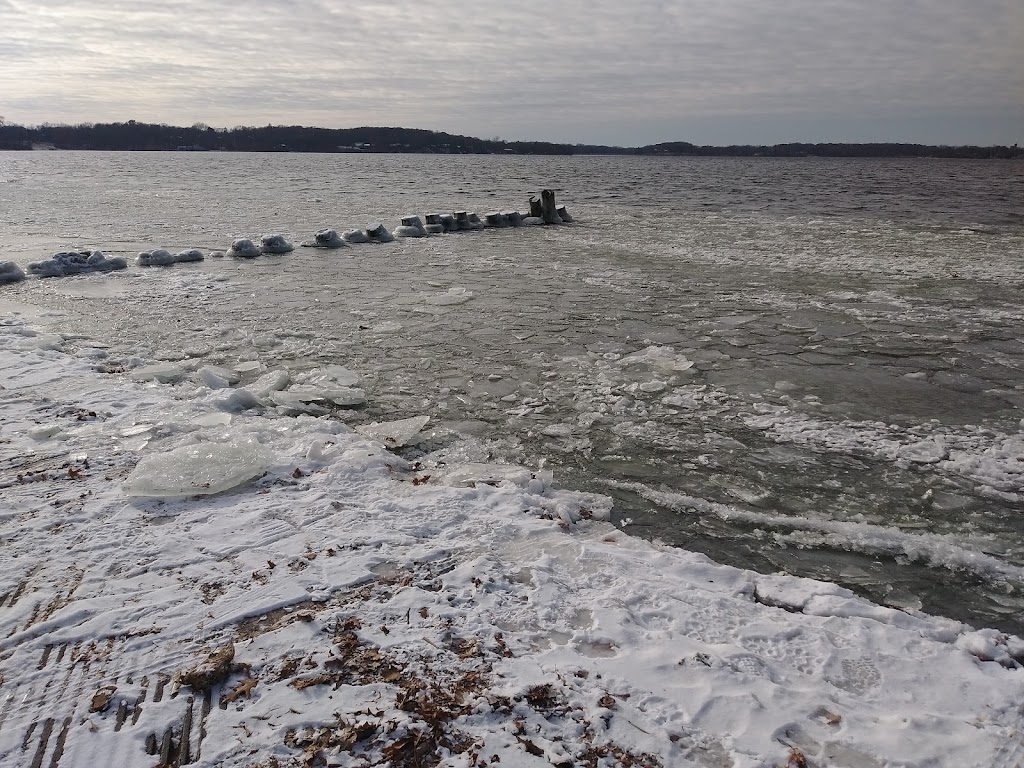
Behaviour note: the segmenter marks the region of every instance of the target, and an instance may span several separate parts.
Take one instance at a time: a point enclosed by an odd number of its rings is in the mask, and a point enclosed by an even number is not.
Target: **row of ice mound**
[[[426,215],[426,224],[417,214],[401,217],[401,224],[392,233],[381,223],[370,224],[365,230],[357,229],[349,230],[340,234],[334,229],[324,229],[315,233],[313,239],[300,243],[304,247],[335,249],[352,244],[372,242],[390,242],[397,238],[416,238],[459,231],[476,231],[486,228],[500,228],[544,225],[544,219],[536,216],[523,216],[519,211],[497,211],[485,214],[483,220],[476,212],[461,211],[452,213],[432,213]],[[559,206],[559,216],[561,223],[571,223],[573,219],[563,206]]]
[[[530,216],[524,216],[518,211],[496,211],[485,214],[483,220],[476,212],[432,213],[426,215],[426,223],[417,215],[404,216],[393,233],[379,222],[369,224],[365,229],[351,229],[340,234],[334,229],[324,229],[315,233],[312,240],[300,243],[305,247],[335,249],[358,243],[387,243],[399,238],[416,238],[452,232],[477,231],[486,228],[504,228],[569,223],[575,221],[563,205],[555,205],[554,192],[544,189],[541,200],[530,199]],[[127,269],[128,261],[122,257],[108,257],[99,249],[56,253],[50,259],[29,263],[27,273],[40,277],[58,277],[94,272],[104,272]],[[281,234],[261,236],[259,245],[249,238],[235,238],[226,252],[210,251],[209,257],[255,258],[263,255],[279,255],[294,251],[294,245]],[[134,263],[141,267],[169,266],[179,263],[203,261],[207,256],[200,249],[190,248],[174,253],[162,248],[139,252]],[[20,282],[26,278],[26,273],[13,261],[0,261],[0,284]]]

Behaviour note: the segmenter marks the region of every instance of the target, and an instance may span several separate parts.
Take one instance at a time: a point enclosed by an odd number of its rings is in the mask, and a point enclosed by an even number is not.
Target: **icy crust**
[[[179,757],[187,744],[191,764],[217,766],[338,764],[736,766],[854,766],[858,768],[1013,765],[1024,748],[1022,642],[1014,636],[874,605],[833,584],[724,567],[700,555],[637,540],[598,520],[609,512],[607,498],[557,489],[547,471],[426,455],[414,465],[334,419],[284,416],[272,410],[228,414],[211,405],[216,392],[95,373],[91,359],[24,345],[23,328],[0,325],[2,535],[6,560],[0,579],[5,636],[0,641],[0,765],[50,764],[73,768],[97,765],[153,766]],[[249,439],[239,457],[267,459],[266,475],[211,496],[174,499],[128,498],[120,486],[156,460]]]

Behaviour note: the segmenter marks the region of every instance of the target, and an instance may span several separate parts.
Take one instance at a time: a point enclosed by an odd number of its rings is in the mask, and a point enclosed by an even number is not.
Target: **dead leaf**
[[[97,713],[105,711],[109,706],[113,695],[116,690],[116,686],[107,686],[98,690],[92,697],[89,711],[92,713]]]

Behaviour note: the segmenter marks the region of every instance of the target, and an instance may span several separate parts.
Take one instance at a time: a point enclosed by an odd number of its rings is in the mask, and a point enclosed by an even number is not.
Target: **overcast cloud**
[[[671,140],[718,144],[793,141],[905,141],[990,144],[1024,141],[1024,4],[1019,0],[643,0],[618,3],[521,1],[504,5],[465,0],[402,2],[322,0],[0,0],[0,115],[19,123],[137,120],[187,125],[200,121],[215,126],[298,124],[327,126],[394,125],[489,137],[632,145]]]

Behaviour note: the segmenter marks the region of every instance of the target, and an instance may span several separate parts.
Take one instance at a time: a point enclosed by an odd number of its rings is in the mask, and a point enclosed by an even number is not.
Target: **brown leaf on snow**
[[[89,712],[96,713],[105,711],[109,706],[113,695],[116,690],[116,686],[108,686],[98,690],[92,697]]]

